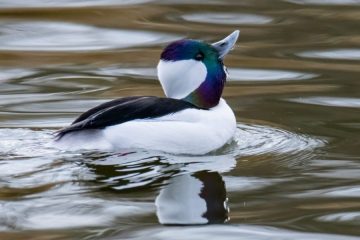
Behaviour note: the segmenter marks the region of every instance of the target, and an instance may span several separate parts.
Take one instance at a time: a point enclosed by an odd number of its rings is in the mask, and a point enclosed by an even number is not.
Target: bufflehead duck
[[[233,48],[239,35],[239,29],[220,41],[210,44],[201,41],[186,39],[173,42],[164,49],[157,67],[158,78],[167,98],[148,96],[138,96],[121,98],[104,103],[83,113],[69,126],[58,131],[56,136],[55,143],[58,147],[68,150],[84,149],[91,150],[114,150],[139,148],[156,150],[176,154],[205,154],[221,147],[233,138],[236,128],[236,121],[233,111],[221,97],[227,74],[223,61],[224,56]]]

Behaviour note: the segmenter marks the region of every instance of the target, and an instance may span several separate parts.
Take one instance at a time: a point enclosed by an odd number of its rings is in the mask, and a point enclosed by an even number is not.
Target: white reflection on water
[[[0,82],[4,81],[8,81],[13,79],[20,78],[36,73],[36,71],[31,69],[25,69],[13,68],[11,69],[0,69]]]
[[[114,5],[128,5],[144,3],[152,1],[153,0],[120,0],[122,1],[114,0],[79,0],[75,1],[71,0],[25,0],[27,1],[21,0],[12,0],[10,1],[6,0],[0,0],[0,7],[5,8],[15,8],[19,7],[24,8],[24,7],[29,8],[35,8],[58,7],[80,7],[91,6]]]
[[[360,169],[358,168],[352,168],[354,169],[348,168],[338,168],[336,169],[326,170],[316,173],[310,173],[306,174],[309,175],[324,178],[343,179],[360,179]],[[353,189],[359,192],[360,195],[360,189]]]
[[[360,5],[360,0],[286,0],[286,1],[298,4],[323,5]]]
[[[200,240],[206,239],[243,240],[249,240],[253,239],[260,240],[286,240],[290,239],[303,240],[313,240],[317,239],[336,240],[358,240],[358,237],[354,237],[342,235],[330,234],[300,232],[265,226],[253,226],[243,224],[245,225],[217,225],[198,227],[161,227],[136,230],[138,232],[128,233],[123,233],[125,234],[110,239],[119,239],[120,237],[137,240],[138,239],[155,239],[159,240],[166,239],[181,240],[185,239]]]
[[[52,130],[35,131],[30,129],[20,128],[11,129],[9,128],[0,128],[0,156],[3,155],[7,156],[6,160],[7,159],[15,158],[20,156],[23,157],[35,157],[42,156],[46,155],[55,151],[54,149],[51,150],[45,147],[45,144],[50,141],[52,137]],[[28,162],[24,162],[22,158],[21,158],[18,166],[16,162],[10,161],[8,166],[3,160],[1,167],[2,169],[6,168],[6,171],[0,171],[0,176],[4,176],[1,174],[9,174],[13,173],[6,167],[8,167],[16,171],[23,168],[19,165],[23,162],[24,165],[33,163],[36,167],[36,162],[32,161]],[[38,151],[34,151],[35,148]]]
[[[229,75],[229,81],[275,81],[298,80],[302,80],[314,78],[318,75],[293,71],[277,70],[251,69],[239,68],[230,68],[228,69]]]
[[[299,193],[291,195],[292,197],[301,198],[317,198],[321,197],[326,198],[332,197],[333,198],[344,198],[342,197],[356,198],[360,197],[360,185],[356,186],[352,185],[344,187],[342,187],[328,188],[316,190],[312,190],[306,191],[302,193]],[[359,179],[359,174],[357,174],[357,176],[352,178],[355,179]],[[357,171],[359,172],[358,168]]]
[[[10,112],[25,113],[49,113],[47,114],[55,113],[59,113],[56,115],[60,115],[64,113],[76,113],[77,116],[80,112],[84,112],[89,109],[102,103],[107,102],[102,100],[80,100],[68,99],[70,100],[56,101],[52,101],[50,100],[42,102],[29,102],[28,104],[24,104],[14,105],[5,109]],[[69,109],[68,106],[72,106],[74,108]],[[63,124],[69,124],[67,122]]]
[[[99,68],[95,70],[90,70],[85,72],[96,74],[102,76],[110,76],[115,77],[124,76],[128,76],[136,78],[148,79],[157,80],[157,72],[155,67],[151,68],[122,68],[115,66],[111,67],[101,68]]]
[[[135,217],[138,215],[144,215],[154,213],[154,207],[152,203],[140,202],[130,202],[115,200],[107,200],[93,197],[89,197],[84,194],[77,193],[71,194],[57,193],[52,196],[42,197],[35,197],[32,199],[24,199],[21,201],[13,201],[0,205],[0,225],[8,226],[8,229],[55,229],[88,227],[103,226],[108,225],[120,217]]]
[[[224,176],[223,179],[226,183],[227,188],[226,188],[228,192],[239,192],[246,191],[255,190],[267,187],[275,184],[285,180],[270,178],[249,177],[228,176]]]
[[[174,35],[151,32],[130,30],[112,29],[101,28],[88,25],[74,24],[75,23],[53,22],[27,21],[29,22],[5,22],[0,25],[0,50],[25,51],[91,51],[139,46],[143,46],[172,41],[180,37]]]
[[[312,58],[334,59],[343,60],[360,60],[360,49],[333,49],[329,50],[307,51],[296,54],[301,57]]]
[[[254,25],[271,23],[273,20],[272,18],[265,16],[257,15],[253,14],[231,13],[212,13],[208,12],[210,13],[195,13],[183,15],[182,18],[188,21],[204,23],[225,24],[245,24]]]
[[[318,218],[317,219],[317,220],[327,222],[340,222],[344,223],[344,222],[349,224],[358,225],[360,224],[360,212],[341,212],[343,213],[338,213],[325,215]]]
[[[289,101],[294,102],[306,104],[311,104],[325,106],[339,107],[343,107],[360,108],[360,100],[359,98],[355,98],[327,97],[308,97],[306,98],[294,98],[288,99]]]

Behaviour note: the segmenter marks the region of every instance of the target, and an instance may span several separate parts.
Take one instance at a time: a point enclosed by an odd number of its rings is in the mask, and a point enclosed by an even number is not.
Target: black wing
[[[162,98],[149,96],[147,97],[126,97],[107,102],[95,107],[80,115],[70,126],[60,130],[57,133],[57,139],[61,138],[68,133],[76,131],[91,129],[99,129],[137,119],[149,119],[163,116],[190,108],[201,109],[196,106],[186,101],[169,98]]]

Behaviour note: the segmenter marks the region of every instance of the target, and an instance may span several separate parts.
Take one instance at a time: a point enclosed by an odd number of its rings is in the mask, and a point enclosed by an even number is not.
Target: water
[[[56,1],[24,0],[0,1],[0,239],[257,239],[359,239],[360,213],[359,87],[360,15],[360,0],[319,0],[169,1],[122,1],[108,0]],[[161,50],[168,42],[185,37],[215,41],[227,35],[235,29],[242,30],[239,42],[226,60],[230,75],[224,96],[236,113],[238,124],[236,136],[233,142],[219,150],[205,156],[176,156],[152,151],[94,152],[60,152],[49,145],[54,130],[67,125],[80,113],[102,102],[119,97],[135,95],[163,95],[157,80],[155,68]],[[216,225],[199,225],[210,222]]]

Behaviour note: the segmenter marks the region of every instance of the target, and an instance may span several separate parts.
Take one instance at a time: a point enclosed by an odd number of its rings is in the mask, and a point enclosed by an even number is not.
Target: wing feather
[[[186,101],[169,98],[162,98],[150,96],[145,97],[129,97],[117,99],[104,103],[93,108],[82,114],[68,127],[62,129],[57,132],[56,138],[60,139],[65,135],[71,132],[92,129],[101,129],[110,126],[119,124],[137,119],[149,119],[159,117],[178,112],[182,110],[190,108],[202,109]]]

